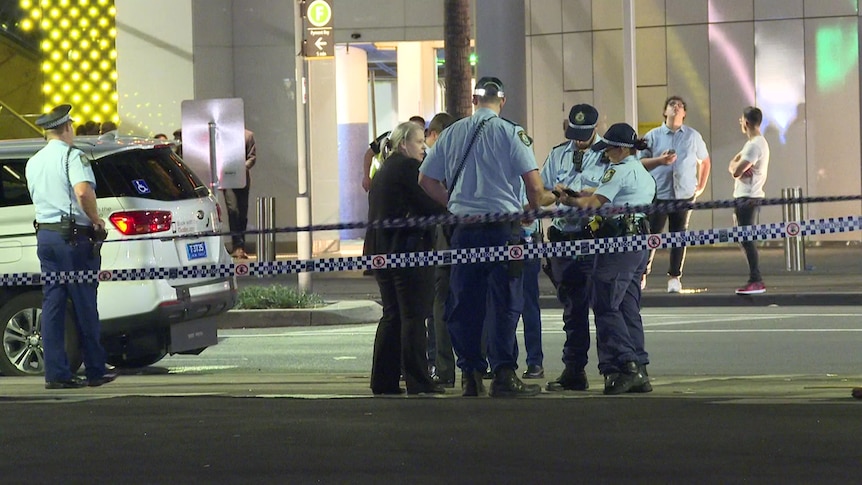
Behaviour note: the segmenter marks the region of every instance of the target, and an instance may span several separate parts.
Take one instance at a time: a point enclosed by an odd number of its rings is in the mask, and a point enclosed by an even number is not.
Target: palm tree
[[[446,111],[457,119],[472,115],[471,67],[469,62],[470,52],[470,35],[469,0],[445,0],[444,39],[445,65],[445,80],[446,92],[445,105]]]

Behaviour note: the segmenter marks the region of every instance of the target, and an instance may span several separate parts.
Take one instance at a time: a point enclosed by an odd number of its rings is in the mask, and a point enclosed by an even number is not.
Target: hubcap
[[[16,313],[5,323],[2,340],[3,348],[6,357],[15,367],[18,371],[28,374],[40,374],[44,372],[44,359],[41,335],[41,308],[26,308]]]

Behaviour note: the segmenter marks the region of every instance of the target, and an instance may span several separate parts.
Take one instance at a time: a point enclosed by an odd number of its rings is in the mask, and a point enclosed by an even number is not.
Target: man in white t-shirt
[[[736,202],[735,214],[737,226],[753,225],[760,208],[759,199],[766,197],[763,188],[766,181],[770,154],[768,143],[761,133],[760,128],[763,116],[759,108],[749,106],[744,109],[739,121],[742,133],[747,134],[748,140],[740,152],[730,161],[728,169],[735,181],[733,195]],[[767,292],[759,269],[758,252],[754,241],[745,241],[741,243],[748,261],[750,274],[747,285],[736,290],[736,294],[741,295],[761,294]]]

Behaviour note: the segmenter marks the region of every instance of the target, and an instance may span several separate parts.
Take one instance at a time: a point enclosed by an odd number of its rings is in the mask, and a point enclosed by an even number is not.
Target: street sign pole
[[[298,194],[296,201],[297,219],[297,227],[307,227],[311,225],[311,209],[309,187],[309,180],[310,166],[307,151],[307,132],[306,127],[308,116],[308,102],[306,72],[306,59],[303,18],[305,0],[296,0],[294,6],[295,28],[295,44],[297,51],[295,77],[297,140]],[[297,246],[298,260],[310,260],[312,256],[312,235],[310,231],[299,231],[297,235]],[[310,292],[312,289],[311,272],[298,272],[298,286],[301,291]]]

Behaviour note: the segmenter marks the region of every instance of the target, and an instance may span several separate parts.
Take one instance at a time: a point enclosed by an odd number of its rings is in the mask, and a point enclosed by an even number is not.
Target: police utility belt
[[[593,216],[584,228],[585,232],[594,238],[609,238],[650,234],[648,218],[642,214],[626,214],[626,215],[607,217],[609,216]]]
[[[34,227],[37,232],[41,230],[47,230],[58,233],[66,242],[72,242],[77,240],[78,236],[85,236],[91,240],[100,242],[105,240],[107,235],[105,230],[97,231],[93,226],[76,224],[74,217],[63,215],[60,222],[54,223],[41,223],[34,221]]]

